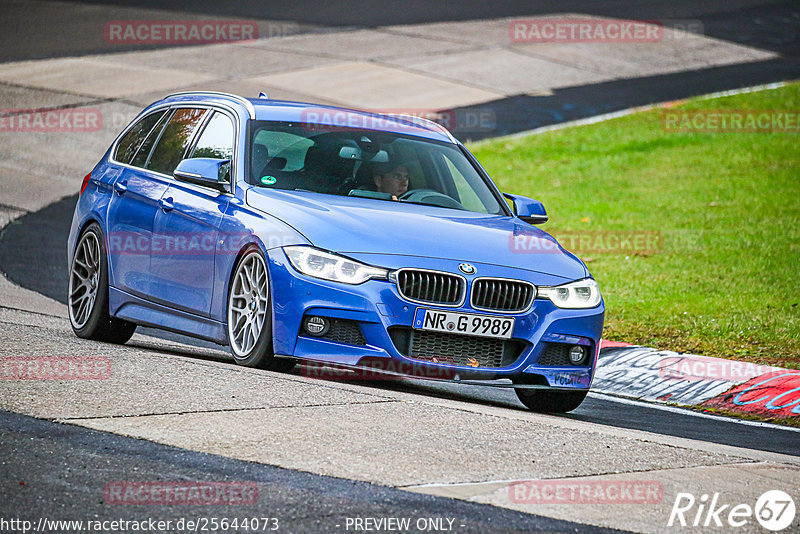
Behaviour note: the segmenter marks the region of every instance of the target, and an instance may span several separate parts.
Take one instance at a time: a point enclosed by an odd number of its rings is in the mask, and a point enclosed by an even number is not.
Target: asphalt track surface
[[[769,427],[756,427],[721,418],[699,418],[687,410],[684,414],[667,411],[646,405],[623,404],[609,398],[588,397],[580,408],[563,417],[616,427],[640,430],[727,445],[800,456],[800,432]],[[0,233],[0,268],[8,278],[22,286],[34,290],[65,304],[67,291],[66,244],[69,226],[77,196],[72,196],[55,203],[38,212],[28,214],[16,220]],[[397,388],[420,395],[449,398],[519,409],[521,405],[512,391],[461,385],[435,384],[429,381],[389,381],[376,384],[378,388]],[[166,339],[219,349],[217,345],[165,332],[140,327],[140,331]],[[30,265],[39,265],[37,269],[30,269]]]
[[[58,520],[120,519],[140,521],[155,518],[160,521],[205,518],[277,517],[280,532],[345,532],[347,517],[408,517],[413,523],[422,518],[452,518],[454,531],[461,533],[483,533],[501,528],[502,532],[620,532],[475,503],[414,493],[361,482],[329,477],[195,452],[69,425],[48,422],[0,410],[0,426],[3,430],[0,498],[4,519],[17,518],[37,523],[40,517]],[[119,505],[111,513],[104,497],[105,483],[126,480],[161,481],[167,472],[173,481],[253,483],[258,487],[257,505],[189,505],[157,504],[133,506]]]
[[[219,2],[205,0],[189,3],[176,1],[90,0],[87,4],[106,8],[107,12],[84,12],[79,17],[69,3],[0,1],[4,16],[19,22],[0,34],[0,62],[39,58],[153,49],[154,45],[110,45],[101,38],[103,25],[112,17],[121,19],[174,17],[171,12],[200,18],[221,17],[276,21],[292,21],[300,24],[296,31],[315,31],[321,25],[328,30],[519,16],[523,17],[553,13],[577,13],[596,16],[662,21],[666,24],[689,21],[701,22],[703,35],[779,53],[781,57],[763,61],[556,89],[546,95],[521,94],[471,106],[452,109],[456,113],[491,108],[497,124],[490,133],[472,132],[460,136],[463,141],[499,136],[642,105],[674,100],[731,89],[800,78],[800,8],[794,0],[771,1],[766,0],[642,2],[627,0],[596,2],[590,0],[498,1],[463,0],[458,2],[426,2],[422,0],[391,2],[374,2],[369,0],[320,2],[306,1],[291,2],[263,1]],[[167,10],[136,17],[134,8]]]
[[[80,2],[62,2],[2,0],[4,16],[18,22],[0,35],[0,61],[43,58],[110,52],[109,47],[94,31],[109,20],[106,14],[79,11],[81,5],[95,5],[111,9],[111,15],[121,19],[134,18],[130,9],[149,9],[178,12],[203,18],[222,17],[256,20],[288,21],[305,25],[347,28],[372,28],[381,26],[531,16],[555,13],[578,13],[592,16],[646,20],[694,20],[702,22],[704,33],[709,36],[797,57],[800,47],[797,38],[798,19],[794,0],[674,0],[669,2],[629,0],[598,1],[590,0],[503,0],[489,2],[482,0],[437,1],[413,0],[378,2],[371,0],[298,0],[291,2],[280,0],[243,0],[232,2],[201,0],[190,2],[178,0],[84,0]],[[148,49],[154,46],[139,45],[126,48],[130,50]],[[115,45],[114,51],[126,50]]]

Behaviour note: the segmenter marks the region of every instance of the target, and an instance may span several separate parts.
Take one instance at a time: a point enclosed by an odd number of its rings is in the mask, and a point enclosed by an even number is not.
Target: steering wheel
[[[397,200],[412,202],[462,210],[466,209],[463,205],[451,197],[432,189],[412,189],[400,196]]]

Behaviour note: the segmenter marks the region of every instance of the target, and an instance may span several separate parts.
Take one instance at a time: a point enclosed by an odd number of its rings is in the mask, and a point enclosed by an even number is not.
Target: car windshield
[[[382,201],[394,201],[421,204],[491,214],[505,214],[497,198],[479,173],[456,145],[388,132],[273,121],[254,121],[251,130],[247,175],[250,183],[262,187],[359,197]]]

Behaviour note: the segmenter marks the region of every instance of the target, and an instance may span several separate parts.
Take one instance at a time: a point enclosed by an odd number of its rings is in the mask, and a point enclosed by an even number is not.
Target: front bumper
[[[589,310],[568,310],[557,308],[548,300],[538,298],[527,312],[509,315],[516,318],[511,341],[512,351],[505,355],[499,366],[463,365],[454,362],[423,360],[409,355],[407,340],[417,308],[444,309],[433,305],[416,304],[401,297],[395,284],[389,281],[371,280],[359,285],[350,285],[317,279],[298,273],[289,263],[281,248],[268,251],[272,287],[274,352],[279,355],[348,366],[368,366],[373,369],[384,369],[391,374],[411,375],[435,379],[467,379],[490,380],[506,378],[535,387],[566,389],[588,389],[591,385],[603,326],[604,304]],[[388,268],[412,267],[458,273],[458,261],[414,257],[380,256],[361,260]],[[480,276],[492,276],[526,280],[536,284],[554,284],[554,277],[488,264],[476,264]],[[303,318],[308,315],[324,316],[348,332],[334,336],[316,337],[305,333],[302,327]],[[553,358],[554,351],[580,344],[588,351],[587,361],[579,366]],[[505,314],[478,311],[471,308],[467,303],[455,308],[447,307],[447,311],[500,316]],[[468,283],[476,276],[467,276]],[[474,354],[479,361],[482,354]]]

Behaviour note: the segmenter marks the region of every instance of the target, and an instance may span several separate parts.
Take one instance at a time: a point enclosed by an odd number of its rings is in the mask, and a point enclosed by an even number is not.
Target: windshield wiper
[[[368,198],[384,200],[392,200],[392,194],[375,191],[358,189],[352,189],[348,194],[348,196],[364,198]]]

